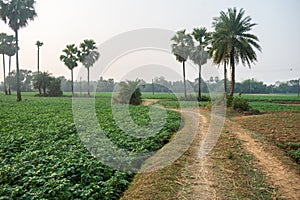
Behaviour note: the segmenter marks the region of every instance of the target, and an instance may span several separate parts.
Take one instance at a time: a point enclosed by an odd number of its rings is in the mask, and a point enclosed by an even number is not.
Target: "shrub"
[[[233,98],[231,107],[235,110],[240,111],[248,111],[250,110],[250,106],[248,102],[246,100],[239,97],[234,97],[236,98]]]
[[[139,86],[140,80],[132,81],[127,80],[127,82],[120,82],[118,86],[119,86],[119,89],[117,97],[113,100],[116,102],[123,104],[128,104],[128,103],[132,105],[139,105],[142,103],[141,92]]]
[[[50,83],[48,89],[48,95],[52,97],[58,97],[63,95],[63,93],[61,89],[61,80],[58,78],[51,78]]]

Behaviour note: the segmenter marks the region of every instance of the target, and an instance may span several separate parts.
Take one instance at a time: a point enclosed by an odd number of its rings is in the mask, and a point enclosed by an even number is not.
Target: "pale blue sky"
[[[41,50],[41,70],[46,70],[57,76],[63,75],[69,78],[69,71],[59,59],[62,50],[67,44],[74,43],[78,45],[83,39],[93,38],[99,45],[117,34],[141,28],[161,28],[175,31],[186,28],[189,33],[195,27],[200,27],[204,26],[211,30],[212,18],[218,16],[220,11],[231,7],[244,8],[247,15],[251,16],[254,22],[259,24],[251,31],[259,37],[262,48],[262,53],[258,53],[258,61],[250,70],[240,64],[237,69],[237,80],[241,81],[251,77],[270,83],[280,80],[284,81],[300,77],[300,58],[299,54],[300,36],[300,0],[267,0],[263,1],[255,0],[250,1],[242,0],[148,0],[49,0],[38,0],[36,6],[38,17],[33,21],[29,22],[28,26],[20,30],[20,60],[21,68],[36,70],[36,49],[35,42],[39,40],[45,43]],[[4,23],[0,22],[0,32],[13,33]],[[188,79],[195,79],[197,74],[187,68]],[[108,76],[118,79],[112,71]],[[208,63],[204,68],[216,67]],[[3,80],[3,72],[1,66],[0,79]],[[178,64],[178,74],[182,69]],[[78,73],[78,68],[74,74]]]

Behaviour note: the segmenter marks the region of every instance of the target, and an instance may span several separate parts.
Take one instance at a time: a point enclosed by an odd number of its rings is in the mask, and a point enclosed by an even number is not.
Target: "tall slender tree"
[[[3,75],[4,79],[3,77],[4,83],[3,81],[4,87],[4,91],[5,95],[8,95],[8,92],[6,82],[6,74],[5,59],[5,55],[8,47],[8,43],[7,38],[8,40],[8,35],[5,33],[0,33],[0,54],[2,54],[3,66]]]
[[[194,28],[192,34],[193,38],[199,43],[193,47],[190,55],[190,59],[196,64],[199,66],[199,70],[198,77],[199,81],[198,82],[198,101],[200,101],[202,97],[201,96],[201,69],[203,64],[207,63],[208,56],[208,52],[204,49],[208,46],[210,37],[210,33],[208,33],[206,28],[202,27],[203,28]]]
[[[7,84],[8,82],[8,94],[11,95],[11,84],[10,80],[11,72],[11,57],[15,55],[17,50],[16,46],[16,42],[14,36],[10,35],[12,36],[8,36],[9,40],[8,38],[8,48],[6,52],[6,54],[9,58],[9,64],[8,79]]]
[[[95,44],[94,40],[85,40],[80,44],[79,59],[79,60],[87,69],[88,91],[88,96],[90,96],[90,71],[89,71],[90,69],[99,58],[100,57],[100,53],[97,51],[96,42]]]
[[[40,68],[40,64],[39,66],[40,62],[40,47],[43,46],[43,42],[38,41],[36,42],[37,50],[37,72],[39,75]]]
[[[16,46],[18,50],[18,33],[18,32],[20,28],[27,26],[29,20],[33,20],[37,15],[34,7],[35,3],[35,0],[13,0],[7,1],[1,0],[0,3],[0,16],[3,21],[9,25],[11,29],[15,32]],[[21,101],[22,100],[21,95],[20,83],[19,64],[19,60],[18,51],[16,53],[16,60],[17,82],[17,101]]]
[[[250,67],[252,62],[257,61],[257,57],[256,53],[253,48],[253,47],[261,51],[261,47],[258,43],[259,41],[258,37],[248,32],[257,24],[251,22],[252,18],[248,16],[244,17],[245,11],[241,8],[238,12],[236,8],[228,8],[227,12],[221,11],[220,16],[214,19],[213,26],[215,29],[214,42],[213,42],[215,46],[219,51],[221,55],[216,56],[227,63],[226,60],[228,59],[230,64],[231,70],[231,81],[230,96],[233,96],[234,92],[235,84],[235,70],[236,64],[238,64],[240,60],[244,66],[246,64]]]
[[[186,88],[186,82],[185,67],[185,63],[189,56],[191,52],[191,48],[193,45],[193,41],[192,37],[188,34],[185,33],[185,30],[181,30],[176,32],[175,36],[172,37],[171,40],[173,43],[171,47],[172,47],[172,53],[176,56],[176,60],[182,63],[183,65],[183,71],[184,89],[184,94],[185,98],[187,97]]]
[[[76,44],[70,44],[72,45],[67,45],[65,49],[63,51],[64,54],[60,56],[60,60],[63,61],[66,66],[70,69],[71,73],[71,87],[72,95],[74,95],[73,78],[73,69],[78,66],[78,63],[77,63],[79,60],[78,56],[79,52],[78,48],[74,45]]]

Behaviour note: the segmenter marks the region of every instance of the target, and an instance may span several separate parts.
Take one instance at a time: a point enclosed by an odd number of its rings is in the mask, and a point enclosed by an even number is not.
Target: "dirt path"
[[[200,122],[200,126],[197,130],[193,141],[189,148],[180,159],[176,161],[175,165],[183,165],[180,173],[177,172],[176,175],[180,174],[178,178],[171,182],[176,182],[176,185],[180,187],[179,191],[175,190],[171,190],[176,198],[168,198],[171,199],[189,199],[193,200],[206,199],[222,199],[217,194],[218,187],[215,175],[213,169],[213,158],[209,156],[202,158],[199,157],[199,151],[202,140],[207,132],[209,125],[207,115],[200,114],[194,110],[184,109],[181,112],[185,121],[185,125],[176,135],[188,134],[192,128],[196,124]],[[279,189],[277,193],[281,198],[299,200],[300,198],[300,178],[298,174],[287,167],[270,153],[265,150],[260,142],[252,137],[252,133],[242,128],[237,123],[227,120],[226,123],[226,129],[233,133],[237,138],[242,141],[242,146],[255,157],[257,161],[254,165],[257,165],[258,168],[266,174],[266,178],[268,183],[275,186]],[[141,175],[136,184],[138,189],[129,190],[129,194],[126,199],[164,199],[169,193],[162,193],[163,198],[156,198],[160,195],[142,198],[144,193],[139,191],[154,191],[158,194],[163,190],[162,185],[156,186],[155,184],[160,177],[157,177],[158,174],[164,174],[166,180],[170,180],[174,175],[163,172],[156,172],[152,175]],[[156,100],[146,100],[143,104],[148,106],[158,101]],[[143,184],[143,178],[148,178],[147,183]],[[150,182],[148,176],[151,176]]]
[[[209,127],[208,120],[202,115],[198,112],[192,109],[169,109],[181,113],[184,120],[184,127],[175,135],[185,135],[185,140],[188,136],[187,135],[194,136],[194,140],[188,147],[188,149],[183,156],[182,159],[185,160],[182,172],[180,176],[180,180],[177,180],[179,184],[182,184],[182,189],[177,196],[181,199],[186,199],[197,200],[204,199],[208,200],[213,199],[217,199],[213,173],[211,169],[212,167],[211,159],[208,157],[200,158],[199,152],[202,140],[208,131]],[[153,99],[145,99],[143,104],[149,106],[157,102],[159,100]],[[199,126],[197,130],[195,130],[195,126]],[[153,162],[153,160],[150,161]]]
[[[186,195],[186,199],[196,200],[205,199],[218,199],[217,197],[215,181],[214,180],[215,178],[213,174],[211,160],[209,156],[203,157],[205,158],[200,158],[199,154],[199,150],[202,142],[202,139],[208,131],[209,125],[206,118],[204,116],[189,110],[184,110],[182,113],[186,116],[188,120],[198,119],[200,116],[200,126],[198,130],[194,140],[189,149],[187,153],[189,157],[185,164],[185,168],[183,176],[185,179],[186,185],[190,188],[190,192]]]
[[[300,179],[299,175],[295,172],[291,170],[284,165],[276,158],[270,153],[265,151],[262,144],[257,140],[252,138],[250,132],[240,127],[238,124],[231,121],[227,121],[226,124],[229,129],[241,140],[243,141],[243,146],[251,153],[255,156],[258,161],[257,164],[263,172],[267,174],[268,181],[278,187],[279,193],[283,198],[299,200],[300,198]]]

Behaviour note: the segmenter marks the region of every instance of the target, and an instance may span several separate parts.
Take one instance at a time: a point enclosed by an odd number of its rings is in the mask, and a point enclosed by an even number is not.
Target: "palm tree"
[[[36,42],[37,50],[37,72],[39,75],[39,59],[40,61],[39,56],[39,51],[41,46],[43,46],[43,42],[38,41]]]
[[[3,21],[9,25],[11,29],[15,32],[16,46],[18,50],[18,31],[18,30],[23,27],[27,26],[28,22],[28,20],[32,20],[37,16],[36,12],[34,8],[35,0],[13,0],[9,1],[0,1],[0,16]],[[16,60],[17,82],[17,101],[21,101],[22,100],[21,96],[20,83],[19,62],[18,51],[16,53]]]
[[[171,38],[171,41],[173,41],[172,48],[172,53],[176,56],[176,60],[183,63],[183,71],[184,89],[184,94],[185,98],[187,97],[186,90],[185,68],[185,63],[189,56],[191,52],[191,48],[193,45],[193,41],[192,37],[188,34],[185,33],[185,30],[181,30],[176,32],[176,35]]]
[[[198,80],[199,78],[198,85],[198,101],[202,100],[201,99],[201,68],[206,62],[207,64],[208,54],[204,49],[206,47],[207,47],[209,39],[210,39],[210,35],[207,31],[207,29],[203,27],[204,28],[194,28],[192,34],[194,38],[198,43],[198,45],[193,47],[190,57],[190,58],[193,62],[199,66],[199,73]]]
[[[227,51],[226,45],[224,44],[226,41],[227,40],[222,40],[223,37],[218,34],[220,33],[213,32],[212,35],[211,42],[211,46],[209,50],[209,56],[213,58],[213,62],[216,64],[220,65],[222,62],[224,65],[224,90],[226,96],[227,94],[227,64],[229,61],[229,54]]]
[[[248,16],[244,17],[245,11],[241,8],[238,12],[236,8],[229,8],[227,12],[221,11],[220,16],[214,19],[213,26],[215,28],[214,41],[213,42],[218,52],[218,60],[223,60],[223,62],[228,59],[230,64],[231,70],[231,83],[230,96],[232,97],[234,93],[235,81],[235,68],[237,63],[238,64],[240,60],[244,66],[246,63],[250,68],[252,62],[257,61],[257,57],[253,47],[261,51],[261,48],[257,42],[260,40],[254,35],[249,33],[252,27],[256,25],[255,23],[251,23],[252,18]]]
[[[62,55],[60,56],[60,60],[64,62],[64,63],[71,71],[71,87],[72,95],[74,95],[73,80],[73,69],[78,66],[77,61],[79,60],[78,57],[79,52],[77,47],[74,45],[76,44],[66,45],[66,49],[63,50],[64,55]]]
[[[5,33],[0,33],[0,54],[2,54],[3,64],[3,71],[4,83],[3,81],[4,87],[4,91],[5,95],[8,95],[8,93],[6,85],[6,80],[5,63],[5,56],[8,46],[8,41],[7,43],[8,35]]]
[[[90,79],[89,72],[89,68],[93,66],[95,62],[99,59],[100,55],[100,54],[97,50],[94,40],[84,40],[83,43],[80,44],[80,47],[81,51],[79,51],[79,60],[87,69],[88,91],[88,96],[90,96],[90,84],[89,86]]]
[[[15,55],[17,50],[16,46],[16,42],[14,36],[10,35],[12,36],[8,36],[8,47],[6,53],[7,56],[9,56],[9,65],[8,80],[9,78],[8,83],[8,94],[11,95],[11,85],[10,81],[11,69],[11,57]]]

